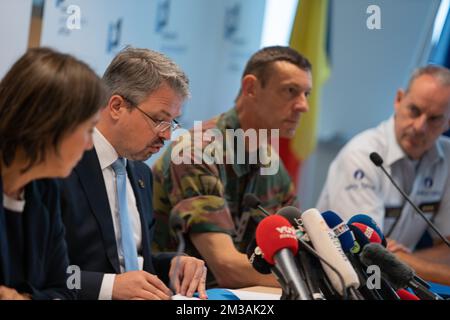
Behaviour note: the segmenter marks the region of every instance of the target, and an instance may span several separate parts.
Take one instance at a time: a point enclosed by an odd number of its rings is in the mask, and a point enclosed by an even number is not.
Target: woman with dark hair
[[[69,263],[60,214],[59,192],[55,180],[45,178],[66,177],[81,158],[84,151],[92,148],[92,131],[98,119],[100,108],[105,105],[106,91],[101,81],[87,65],[67,54],[62,54],[46,48],[30,49],[12,67],[0,83],[0,197],[2,204],[0,208],[0,299],[68,299],[76,297],[67,282],[67,270]]]

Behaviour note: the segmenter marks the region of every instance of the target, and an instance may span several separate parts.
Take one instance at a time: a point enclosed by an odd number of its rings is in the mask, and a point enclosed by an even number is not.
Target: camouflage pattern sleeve
[[[157,161],[154,167],[154,210],[158,221],[163,219],[165,227],[165,231],[161,232],[161,222],[157,221],[156,242],[161,241],[161,237],[167,237],[168,231],[168,218],[171,212],[187,219],[189,232],[220,232],[232,234],[234,227],[232,218],[224,196],[224,188],[216,165],[186,163],[176,164],[170,158],[172,146],[167,149],[162,158]]]
[[[294,184],[291,182],[288,187],[287,191],[284,196],[284,199],[282,203],[282,207],[289,206],[294,206],[298,208],[299,206],[298,199],[296,195]]]
[[[280,173],[281,179],[283,182],[283,197],[281,201],[281,205],[282,207],[289,206],[299,207],[298,199],[296,193],[295,187],[288,173],[283,164],[281,164],[280,167]]]
[[[184,164],[176,165],[172,164],[170,170],[170,176],[172,181],[173,187],[169,195],[170,202],[173,206],[171,211],[183,217],[188,216],[188,226],[190,232],[222,232],[231,234],[234,229],[232,218],[224,196],[224,188],[218,172],[214,165],[198,164]]]

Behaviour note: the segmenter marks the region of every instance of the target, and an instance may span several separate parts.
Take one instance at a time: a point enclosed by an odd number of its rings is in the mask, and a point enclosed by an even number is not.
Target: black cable
[[[348,299],[348,293],[346,288],[344,279],[340,272],[335,268],[327,261],[323,258],[308,244],[302,239],[298,239],[299,242],[305,247],[307,251],[313,255],[315,257],[327,265],[331,270],[335,272],[339,279],[341,283],[343,289],[343,293],[342,297],[344,301]]]
[[[181,256],[185,249],[185,243],[182,232],[177,230],[176,235],[179,243],[176,254],[176,258],[174,272],[171,277],[170,280],[170,285],[172,290],[175,295],[176,293],[175,282],[175,278],[176,276],[177,278],[180,265],[180,260]]]

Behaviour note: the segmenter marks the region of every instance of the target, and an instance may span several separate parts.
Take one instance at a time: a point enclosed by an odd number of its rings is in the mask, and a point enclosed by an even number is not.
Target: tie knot
[[[125,163],[125,159],[121,157],[120,157],[111,165],[117,176],[118,175],[124,175],[126,174]]]

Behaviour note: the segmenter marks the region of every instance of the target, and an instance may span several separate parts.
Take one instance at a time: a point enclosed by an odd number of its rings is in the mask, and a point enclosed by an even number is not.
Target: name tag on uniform
[[[386,207],[385,210],[385,218],[392,218],[396,219],[400,217],[403,207]]]
[[[384,232],[388,237],[391,233],[395,225],[399,219],[401,215],[403,208],[404,207],[385,207],[385,211],[384,228]]]
[[[429,219],[433,219],[436,214],[438,213],[440,206],[440,201],[436,202],[429,202],[421,204],[418,207],[424,212],[425,216]]]

